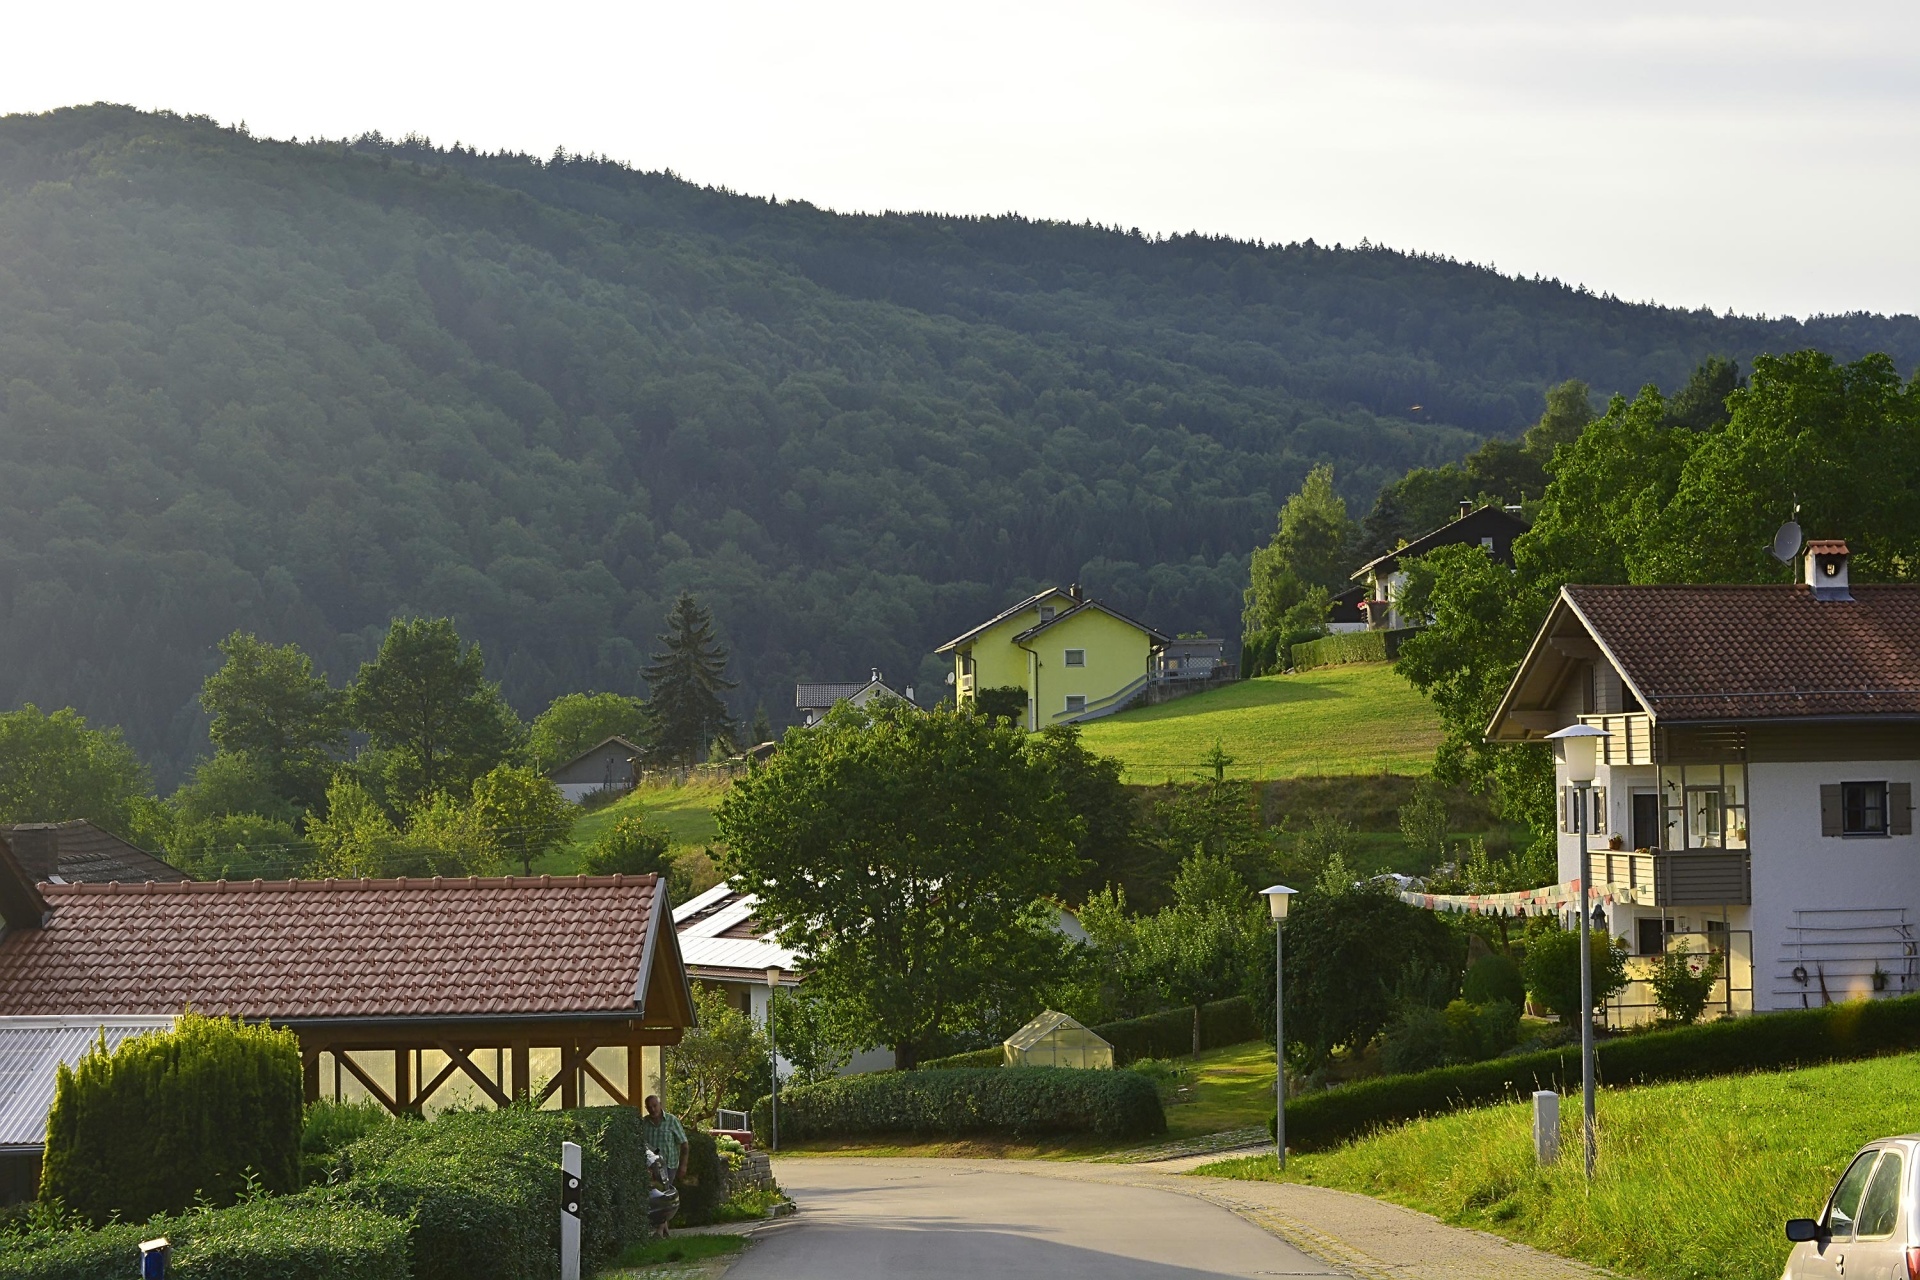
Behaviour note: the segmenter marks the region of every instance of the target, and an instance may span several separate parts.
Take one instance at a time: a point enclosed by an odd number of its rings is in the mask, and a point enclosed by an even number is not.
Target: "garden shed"
[[[1114,1065],[1113,1045],[1067,1014],[1050,1010],[1044,1012],[1017,1031],[1004,1042],[1006,1065],[1111,1069]]]

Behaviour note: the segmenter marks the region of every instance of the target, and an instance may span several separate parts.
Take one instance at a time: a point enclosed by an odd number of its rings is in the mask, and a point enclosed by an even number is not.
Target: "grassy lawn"
[[[924,1140],[907,1139],[891,1143],[822,1141],[783,1147],[783,1153],[828,1156],[894,1156],[1035,1159],[1070,1159],[1095,1157],[1138,1146],[1153,1145],[1237,1129],[1266,1125],[1272,1106],[1274,1086],[1274,1056],[1271,1044],[1253,1042],[1205,1052],[1197,1060],[1187,1056],[1171,1061],[1196,1068],[1190,1101],[1167,1107],[1168,1134],[1145,1142],[1112,1143],[1089,1137],[1014,1139],[978,1137]]]
[[[533,864],[534,874],[576,874],[580,857],[608,827],[620,818],[641,812],[666,829],[675,854],[716,844],[719,838],[712,812],[725,792],[725,782],[649,787],[637,790],[614,804],[583,815],[575,822],[570,843]]]
[[[1789,1249],[1780,1232],[1785,1218],[1815,1214],[1849,1156],[1864,1141],[1920,1128],[1920,1054],[1793,1071],[1602,1091],[1598,1099],[1599,1166],[1590,1191],[1581,1173],[1578,1095],[1563,1102],[1562,1161],[1546,1171],[1534,1166],[1530,1104],[1512,1104],[1419,1121],[1330,1152],[1290,1158],[1287,1179],[1371,1194],[1433,1214],[1447,1222],[1494,1232],[1542,1248],[1650,1280],[1774,1280]],[[1214,1176],[1274,1179],[1276,1163],[1269,1157],[1218,1162],[1199,1171]]]
[[[1430,703],[1385,663],[1348,665],[1243,681],[1203,694],[1090,722],[1083,727],[1083,739],[1091,749],[1122,760],[1128,782],[1146,784],[1189,780],[1208,769],[1204,759],[1217,739],[1234,759],[1227,776],[1262,780],[1303,776],[1381,773],[1426,774],[1441,734],[1440,723]]]
[[[649,1241],[634,1245],[627,1249],[613,1268],[599,1273],[603,1280],[632,1275],[654,1277],[712,1274],[707,1268],[697,1265],[712,1259],[724,1258],[741,1250],[746,1242],[744,1236],[728,1234],[674,1235],[663,1241]]]

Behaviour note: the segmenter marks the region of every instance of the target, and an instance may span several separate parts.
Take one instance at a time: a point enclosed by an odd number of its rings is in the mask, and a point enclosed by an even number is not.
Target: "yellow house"
[[[1009,686],[1026,691],[1028,728],[1093,719],[1121,710],[1148,684],[1156,652],[1171,641],[1167,636],[1085,596],[1078,584],[1065,589],[1049,589],[1022,601],[937,649],[936,654],[953,654],[956,700],[965,705],[981,691]]]

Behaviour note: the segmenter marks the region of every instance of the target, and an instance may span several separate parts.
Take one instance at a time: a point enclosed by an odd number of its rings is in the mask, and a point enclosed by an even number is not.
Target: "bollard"
[[[582,1151],[578,1143],[562,1142],[563,1199],[561,1219],[561,1280],[580,1280],[581,1261]]]
[[[1560,1137],[1560,1119],[1559,1096],[1555,1091],[1534,1091],[1534,1141],[1537,1163],[1543,1167],[1554,1164],[1559,1157]]]
[[[139,1246],[141,1253],[141,1280],[167,1280],[169,1271],[171,1247],[168,1238],[161,1237],[141,1242]]]

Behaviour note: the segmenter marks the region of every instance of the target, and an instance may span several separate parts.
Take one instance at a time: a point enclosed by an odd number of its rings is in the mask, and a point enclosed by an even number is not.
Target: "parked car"
[[[1915,1192],[1920,1134],[1880,1139],[1864,1147],[1846,1167],[1819,1218],[1789,1219],[1785,1233],[1793,1245],[1782,1280],[1920,1280],[1920,1221],[1916,1221]]]

